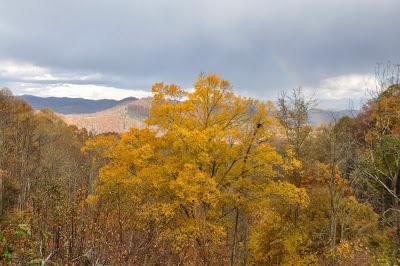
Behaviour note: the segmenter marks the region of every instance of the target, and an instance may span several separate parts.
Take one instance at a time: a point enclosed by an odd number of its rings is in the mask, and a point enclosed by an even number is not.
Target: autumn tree
[[[2,171],[3,190],[2,201],[3,212],[0,221],[2,242],[6,248],[0,257],[18,264],[24,264],[34,261],[40,261],[44,263],[52,261],[69,261],[80,254],[77,235],[79,230],[83,230],[82,223],[80,219],[79,203],[86,197],[87,185],[86,175],[82,167],[85,163],[85,159],[81,153],[80,149],[87,136],[86,132],[68,126],[57,116],[49,110],[36,112],[26,103],[5,89],[0,94],[0,106],[2,110],[0,114],[0,167]]]
[[[382,223],[393,228],[395,237],[394,238],[396,245],[399,246],[400,236],[400,211],[399,206],[400,184],[399,180],[400,170],[400,156],[399,151],[400,139],[399,135],[400,123],[399,117],[400,99],[400,73],[398,65],[378,65],[376,73],[376,87],[373,91],[372,98],[364,107],[360,115],[353,121],[354,129],[358,134],[359,141],[362,154],[357,172],[359,189],[358,191],[359,197],[369,201],[381,215]],[[360,120],[365,123],[359,124]]]
[[[152,88],[153,96],[149,116],[143,129],[133,128],[121,134],[113,133],[92,135],[73,126],[68,126],[51,110],[36,111],[5,89],[0,94],[0,193],[1,205],[0,260],[6,264],[147,265],[173,264],[208,265],[396,265],[396,247],[390,239],[396,239],[398,203],[398,88],[394,83],[365,106],[359,117],[336,120],[331,124],[315,127],[308,122],[308,113],[314,102],[299,89],[280,97],[277,110],[272,103],[235,95],[229,82],[214,74],[199,76],[190,92],[174,84],[155,83]]]
[[[290,146],[290,149],[293,153],[295,159],[306,162],[304,158],[306,156],[304,147],[312,131],[312,127],[309,120],[309,112],[314,106],[316,102],[313,96],[309,97],[305,95],[303,90],[300,87],[292,90],[291,93],[282,92],[278,98],[277,105],[278,110],[277,113],[277,117],[282,127],[286,144]],[[301,173],[294,171],[291,177],[292,181],[298,186],[302,183],[302,178]]]
[[[138,254],[138,248],[131,243],[136,238],[149,240],[142,245],[148,247],[149,243],[153,243],[141,260],[157,262],[162,260],[177,263],[191,261],[206,264],[220,262],[234,264],[250,262],[249,245],[249,235],[251,226],[257,222],[254,215],[254,203],[280,179],[284,163],[274,148],[274,134],[278,125],[273,115],[275,111],[272,103],[262,103],[252,99],[237,96],[233,93],[229,83],[212,74],[207,76],[200,76],[195,84],[193,92],[188,92],[175,85],[155,84],[152,89],[154,96],[147,124],[150,128],[141,130],[133,130],[122,135],[119,144],[108,153],[110,162],[101,169],[95,197],[90,200],[103,208],[111,204],[107,212],[115,213],[115,228],[119,231],[117,240],[124,244],[125,254]],[[279,181],[279,185],[282,190],[291,185]],[[288,189],[288,193],[296,194],[305,192]],[[133,232],[142,229],[141,234],[132,236]],[[133,259],[125,256],[125,262]]]

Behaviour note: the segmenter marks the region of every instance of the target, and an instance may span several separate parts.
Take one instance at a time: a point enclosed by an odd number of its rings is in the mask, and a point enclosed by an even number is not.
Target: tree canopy
[[[0,260],[9,264],[133,265],[397,265],[399,255],[400,225],[399,190],[400,158],[398,85],[392,85],[378,97],[370,101],[358,117],[347,117],[319,127],[312,126],[308,121],[308,112],[313,103],[299,89],[279,97],[278,105],[236,95],[229,82],[214,74],[199,75],[191,92],[173,84],[156,83],[152,88],[153,97],[149,116],[143,129],[133,128],[122,134],[111,133],[94,135],[67,125],[50,110],[36,111],[4,89],[0,94],[0,197],[1,207]]]

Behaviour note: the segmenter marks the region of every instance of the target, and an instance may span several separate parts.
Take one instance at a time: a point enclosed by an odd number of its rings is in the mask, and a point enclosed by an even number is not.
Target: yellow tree
[[[279,165],[283,162],[271,143],[276,124],[272,116],[274,109],[271,103],[264,104],[255,100],[236,96],[232,91],[229,82],[211,74],[207,76],[200,76],[196,82],[194,92],[187,92],[174,85],[157,84],[152,88],[155,95],[148,121],[149,125],[156,127],[163,136],[169,146],[174,148],[173,155],[168,160],[172,168],[183,167],[188,164],[216,184],[220,195],[218,202],[220,206],[216,217],[219,222],[224,222],[227,229],[229,250],[231,263],[236,262],[238,251],[238,242],[247,242],[247,234],[238,231],[246,232],[246,207],[255,191],[276,175],[274,167]],[[191,207],[183,205],[187,209],[189,214],[197,212]],[[225,217],[222,221],[219,217]]]
[[[110,204],[109,211],[116,214],[117,220],[122,219],[120,230],[121,234],[131,234],[134,229],[140,231],[142,235],[137,238],[149,240],[140,247],[127,242],[126,259],[132,261],[132,254],[142,254],[136,262],[150,261],[155,262],[187,263],[190,261],[201,264],[246,262],[249,256],[248,251],[249,228],[256,222],[253,218],[254,204],[280,176],[284,161],[276,151],[273,143],[278,124],[273,117],[275,111],[272,103],[262,103],[256,100],[235,95],[228,81],[221,79],[217,75],[212,74],[205,76],[200,76],[195,84],[193,92],[188,92],[175,85],[155,84],[152,89],[154,96],[147,124],[149,128],[141,130],[136,129],[122,135],[118,145],[109,152],[110,162],[101,171],[94,201],[103,206]],[[288,193],[295,195],[300,191],[287,189]],[[131,242],[125,236],[121,236],[119,240]],[[146,245],[149,247],[147,251],[139,252]],[[279,183],[285,188],[289,183]]]

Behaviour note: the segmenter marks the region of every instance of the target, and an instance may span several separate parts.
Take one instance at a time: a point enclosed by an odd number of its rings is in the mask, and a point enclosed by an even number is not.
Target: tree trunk
[[[0,217],[2,216],[3,212],[3,177],[0,169]]]
[[[239,212],[238,208],[234,208],[236,209],[235,222],[233,238],[232,248],[231,253],[231,260],[230,265],[234,265],[235,258],[236,254],[236,249],[237,243],[236,245],[237,239],[238,226],[239,218]]]

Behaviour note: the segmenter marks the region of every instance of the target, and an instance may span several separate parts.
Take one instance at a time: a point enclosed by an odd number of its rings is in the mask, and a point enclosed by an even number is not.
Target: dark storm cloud
[[[372,71],[375,63],[389,61],[400,62],[400,15],[400,0],[318,1],[297,0],[289,1],[236,1],[232,0],[214,1],[123,1],[75,0],[61,1],[47,0],[15,1],[0,0],[0,59],[28,63],[48,69],[53,72],[100,73],[101,79],[74,82],[80,83],[103,84],[118,87],[137,89],[147,89],[156,81],[176,82],[188,88],[200,72],[215,72],[230,80],[238,90],[252,96],[275,97],[278,90],[299,85],[317,85],[321,80],[331,77],[356,73],[365,74]],[[43,80],[39,82],[54,82]]]

